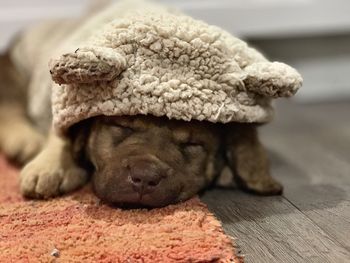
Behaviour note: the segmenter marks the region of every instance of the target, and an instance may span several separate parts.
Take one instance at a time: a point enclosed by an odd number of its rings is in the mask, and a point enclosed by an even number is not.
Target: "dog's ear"
[[[51,60],[49,65],[52,78],[57,84],[75,84],[90,83],[98,81],[110,81],[117,77],[120,73],[126,69],[126,61],[123,55],[111,48],[92,46],[94,47],[79,48],[75,52],[62,55],[60,58]]]
[[[272,195],[281,194],[283,188],[270,174],[270,167],[267,153],[258,136],[257,124],[237,123],[230,123],[226,125],[225,143],[227,163],[233,173],[233,178],[239,187],[246,191],[261,195]]]
[[[92,167],[88,156],[86,147],[88,139],[90,134],[92,120],[86,120],[72,126],[69,130],[67,134],[68,137],[71,142],[71,152],[72,156],[76,163],[83,167],[89,168]]]

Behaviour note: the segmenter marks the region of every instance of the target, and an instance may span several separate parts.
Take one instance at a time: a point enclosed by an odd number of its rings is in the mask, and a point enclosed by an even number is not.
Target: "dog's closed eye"
[[[182,148],[195,148],[199,147],[201,148],[204,146],[200,143],[196,142],[184,142],[186,143],[181,143],[180,146]]]
[[[116,128],[117,129],[124,131],[122,132],[126,132],[130,133],[134,132],[134,129],[128,126],[119,124],[113,123],[112,127]]]
[[[114,125],[109,126],[109,128],[112,132],[113,140],[114,145],[118,145],[120,143],[136,131],[130,127],[129,127],[117,124],[112,124]]]
[[[196,142],[185,142],[187,143],[182,143],[179,145],[182,153],[186,155],[196,154],[203,151],[204,149],[204,148],[203,144]]]

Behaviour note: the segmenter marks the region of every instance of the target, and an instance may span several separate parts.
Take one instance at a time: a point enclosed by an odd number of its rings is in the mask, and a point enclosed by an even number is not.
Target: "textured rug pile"
[[[18,171],[6,162],[4,158],[0,155],[0,262],[242,262],[240,258],[235,255],[234,247],[231,239],[225,235],[219,222],[199,199],[195,198],[181,204],[169,206],[165,208],[148,210],[122,210],[100,203],[88,187],[71,195],[48,201],[35,201],[23,200],[18,191]]]

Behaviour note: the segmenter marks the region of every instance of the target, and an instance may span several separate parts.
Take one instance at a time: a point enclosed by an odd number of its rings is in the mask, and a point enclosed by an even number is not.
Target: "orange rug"
[[[181,204],[169,206],[165,208],[149,210],[124,210],[113,208],[101,203],[91,192],[88,187],[69,196],[47,201],[33,201],[23,200],[18,191],[18,171],[7,163],[4,158],[0,156],[0,262],[167,262],[243,262],[235,254],[232,240],[224,234],[221,224],[208,210],[206,206],[197,197]]]

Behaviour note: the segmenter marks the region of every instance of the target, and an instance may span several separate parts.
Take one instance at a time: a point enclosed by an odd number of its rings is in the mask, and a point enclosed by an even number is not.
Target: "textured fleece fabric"
[[[125,115],[148,114],[186,121],[195,120],[226,123],[234,121],[239,122],[266,122],[271,119],[273,111],[271,104],[272,98],[293,96],[302,84],[302,79],[296,70],[285,64],[278,62],[270,62],[254,49],[250,48],[247,44],[219,28],[194,19],[183,14],[149,2],[126,1],[109,6],[83,22],[83,26],[77,28],[56,53],[60,55],[53,58],[50,63],[51,78],[57,83],[53,88],[52,106],[54,127],[60,132],[65,132],[71,125],[93,116],[102,115]]]

